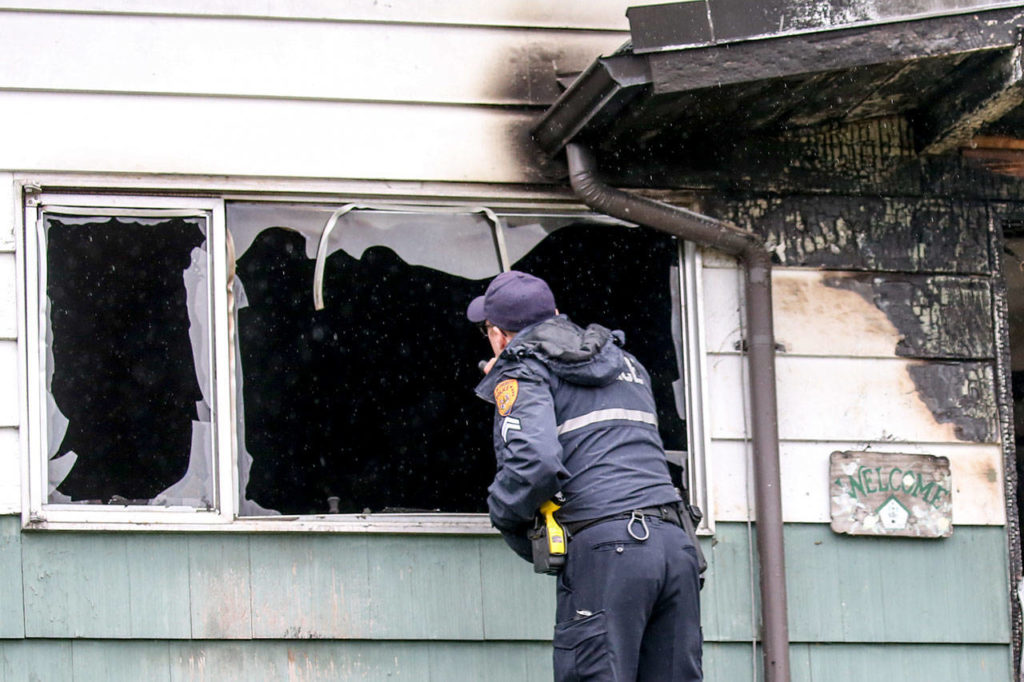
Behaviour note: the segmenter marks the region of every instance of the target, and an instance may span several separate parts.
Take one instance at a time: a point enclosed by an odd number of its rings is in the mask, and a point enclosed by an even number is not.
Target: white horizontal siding
[[[16,275],[16,266],[14,253],[0,251],[0,340],[17,340]]]
[[[15,226],[19,218],[21,207],[15,191],[13,175],[9,173],[0,172],[0,252],[6,251],[13,252],[15,247]]]
[[[776,341],[787,355],[832,356],[892,358],[902,336],[883,311],[856,292],[824,285],[824,272],[817,270],[788,270],[777,268],[773,274],[773,301]],[[739,269],[715,267],[705,269],[707,340],[709,350],[716,352],[731,352],[736,350],[741,337],[739,310]]]
[[[20,462],[19,436],[17,428],[3,427],[0,431],[0,514],[19,513],[21,509]]]
[[[812,357],[776,355],[776,366],[780,437],[788,440],[862,441],[892,441],[930,443],[960,442],[951,423],[940,423],[921,399],[908,369],[922,363],[916,360]],[[709,397],[712,413],[711,436],[718,439],[743,439],[746,434],[746,419],[740,397],[745,389],[745,359],[738,355],[715,355],[708,360],[712,383]]]
[[[312,21],[298,22],[237,18],[134,16],[6,12],[0,13],[0,89],[169,94],[338,100],[503,105],[545,105],[557,98],[556,72],[581,71],[598,56],[615,50],[629,35],[559,30],[535,31],[524,29],[373,24],[344,24]]]
[[[855,293],[823,286],[818,271],[778,268],[773,271],[774,317],[777,339],[787,350],[776,357],[783,514],[785,522],[829,522],[828,456],[835,450],[865,450],[927,454],[950,457],[954,487],[953,502],[954,524],[1005,524],[1002,448],[998,443],[966,443],[957,438],[953,424],[939,423],[921,399],[907,370],[920,362],[894,356],[899,334],[877,308]],[[707,251],[703,276],[709,387],[708,400],[713,514],[718,521],[742,521],[752,518],[751,472],[746,358],[735,349],[742,335],[741,295],[742,275],[732,260]]]
[[[935,455],[949,457],[953,484],[953,524],[978,525],[1001,525],[1005,523],[1001,446],[994,444],[934,444],[878,442],[801,442],[781,441],[780,446],[780,463],[783,481],[782,491],[783,517],[785,522],[830,523],[829,480],[829,458],[832,451],[869,451]],[[744,521],[748,519],[749,500],[753,499],[753,485],[750,474],[750,444],[742,441],[713,441],[710,455],[715,467],[713,494],[715,520],[720,521]]]
[[[559,91],[555,76],[582,70],[598,56],[614,51],[628,36],[623,15],[627,3],[467,2],[452,0],[389,3],[273,2],[269,3],[222,2],[0,2],[0,109],[19,132],[0,148],[0,170],[37,172],[181,174],[211,176],[493,183],[551,183],[541,173],[528,131]],[[581,30],[591,17],[609,16],[617,15],[617,31],[606,31],[608,21],[598,18],[595,30]]]
[[[20,420],[19,408],[22,391],[22,383],[19,377],[17,335],[17,290],[14,230],[21,207],[15,192],[13,174],[0,172],[0,388],[0,476],[0,514],[21,512],[21,457],[18,424]]]
[[[20,421],[19,404],[18,353],[17,341],[12,340],[0,340],[0,387],[4,387],[0,392],[0,427],[17,427]]]
[[[521,154],[535,116],[527,112],[494,108],[254,99],[13,92],[0,92],[0,109],[8,120],[22,122],[16,135],[10,135],[0,147],[0,169],[28,171],[71,171],[380,179],[418,181],[497,182],[541,181],[536,161]]]
[[[16,2],[0,2],[0,8],[6,9],[120,14],[187,15],[214,17],[264,17],[307,20],[405,22],[436,24],[479,25],[567,28],[622,31],[627,29],[626,9],[636,3],[625,0],[524,0],[396,0],[266,0],[256,3],[249,0],[21,0]]]

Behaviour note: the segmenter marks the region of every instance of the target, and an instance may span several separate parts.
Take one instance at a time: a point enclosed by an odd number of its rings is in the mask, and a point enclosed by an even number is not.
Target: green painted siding
[[[831,682],[837,680],[861,681],[878,679],[897,680],[901,682],[980,682],[1009,681],[1012,677],[1011,651],[1009,646],[985,645],[921,645],[899,644],[875,645],[838,645],[808,644],[791,647],[792,682]]]
[[[73,643],[69,641],[47,640],[0,640],[0,682],[65,682],[73,680],[75,675],[74,670]]]
[[[236,641],[164,642],[117,640],[30,640],[0,641],[0,682],[136,682],[141,679],[150,682],[250,682],[285,680],[312,682],[343,680],[434,682],[546,682],[551,679],[550,646],[541,642],[400,642],[323,640],[263,641],[256,645]],[[877,678],[908,682],[971,682],[1010,681],[1011,671],[1009,647],[998,645],[854,645],[794,644],[791,649],[793,682],[858,682]],[[709,643],[704,650],[705,682],[734,682],[753,679],[755,667],[761,680],[760,654],[747,643]]]
[[[483,589],[484,636],[488,639],[516,640],[523,639],[545,639],[550,638],[555,616],[555,581],[545,576],[534,574],[531,567],[513,555],[503,542],[480,542],[481,554],[480,572]]]
[[[71,534],[49,537],[30,535],[22,535],[25,622],[26,636],[31,637],[131,637],[130,590],[125,536],[102,534]],[[152,592],[162,591],[166,586],[162,584],[148,586]],[[179,596],[187,598],[187,591]]]
[[[554,580],[535,574],[496,537],[350,534],[114,533],[21,532],[17,516],[0,516],[0,680],[134,680],[383,679],[438,680],[526,680],[550,678],[550,636],[553,620]],[[863,680],[883,669],[890,680],[1010,680],[1007,540],[1001,527],[957,527],[952,538],[937,541],[839,536],[823,525],[796,524],[785,527],[794,680],[839,682]],[[748,680],[759,660],[751,643],[758,615],[751,585],[752,530],[744,524],[719,524],[715,538],[703,541],[711,565],[702,599],[707,680]]]
[[[252,573],[252,636],[269,638],[356,637],[365,636],[370,626],[370,595],[368,575],[367,552],[368,537],[356,536],[333,542],[297,535],[284,535],[271,538],[273,546],[265,545],[256,537],[249,538]]]
[[[718,523],[714,539],[705,539],[702,546],[709,565],[701,598],[703,628],[705,641],[750,641],[759,627],[756,620],[754,596],[757,580],[750,572],[750,552],[756,552],[755,538],[748,534],[746,524],[724,524]]]
[[[129,551],[128,538],[125,538],[125,568],[128,578],[130,590],[127,596],[129,629],[132,638],[145,639],[177,638],[190,632],[190,597],[181,598],[189,594],[189,553],[182,550],[182,540],[169,535],[157,535],[149,542],[144,553]]]
[[[188,536],[187,551],[189,563],[189,601],[192,637],[203,639],[249,639],[252,635],[252,615],[251,572],[249,553],[250,542],[247,537],[224,534],[208,535]]]
[[[482,586],[480,564],[480,544],[487,541],[475,538],[377,536],[368,546],[371,635],[376,638],[483,639]],[[409,604],[416,604],[417,608],[409,610]]]
[[[832,534],[826,525],[789,525],[785,534],[791,637],[792,641],[961,643],[1010,642],[1008,587],[1009,562],[1004,528],[991,526],[956,528],[951,538],[940,540],[856,537]]]
[[[250,682],[287,680],[309,682],[348,680],[403,680],[415,682],[478,682],[482,681],[547,682],[551,679],[550,647],[545,643],[329,641],[304,640],[290,641],[264,641],[254,646],[235,641],[181,642],[150,642],[119,640],[77,640],[70,642],[47,640],[7,642],[0,640],[0,682],[98,682],[199,682]]]
[[[24,614],[22,584],[22,566],[19,518],[0,516],[0,638],[19,638],[24,636]]]
[[[1010,646],[1002,645],[835,644],[793,644],[790,648],[792,682],[863,682],[867,680],[892,680],[898,682],[1010,682],[1012,674]],[[754,652],[750,644],[728,643],[712,643],[705,646],[704,657],[705,682],[731,682],[754,679],[754,665],[758,680],[764,680],[760,649]]]

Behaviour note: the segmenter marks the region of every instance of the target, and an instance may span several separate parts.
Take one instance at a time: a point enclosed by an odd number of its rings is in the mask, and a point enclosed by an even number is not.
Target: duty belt
[[[680,517],[680,513],[676,504],[666,504],[657,506],[635,509],[599,518],[580,521],[563,523],[564,528],[572,536],[591,526],[608,521],[619,519],[637,520],[646,517],[658,518],[683,528]]]

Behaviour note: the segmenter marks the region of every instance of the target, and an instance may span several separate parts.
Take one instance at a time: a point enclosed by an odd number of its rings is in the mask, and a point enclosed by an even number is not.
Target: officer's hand
[[[492,358],[483,366],[482,370],[485,375],[492,369],[498,358],[497,356]]]

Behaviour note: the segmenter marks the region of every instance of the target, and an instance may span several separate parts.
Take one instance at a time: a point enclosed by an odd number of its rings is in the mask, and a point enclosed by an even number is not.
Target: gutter
[[[576,78],[569,87],[544,114],[532,131],[534,140],[547,155],[553,156],[586,129],[598,128],[615,120],[631,101],[650,90],[651,78],[648,59],[629,54],[598,58]]]
[[[620,219],[650,227],[677,237],[722,251],[738,258],[745,270],[747,335],[752,422],[758,558],[760,562],[760,590],[762,609],[762,647],[766,682],[789,682],[788,628],[779,453],[770,254],[757,236],[717,219],[665,203],[641,197],[610,187],[596,177],[596,162],[591,152],[580,143],[572,142],[566,146],[571,187],[583,202],[593,209]]]

